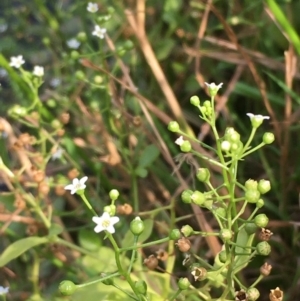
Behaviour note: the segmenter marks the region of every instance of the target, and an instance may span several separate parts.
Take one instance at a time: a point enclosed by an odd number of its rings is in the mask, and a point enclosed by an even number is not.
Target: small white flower
[[[74,194],[79,190],[84,190],[86,187],[85,182],[87,181],[88,177],[86,176],[80,179],[77,178],[73,179],[72,184],[70,184],[64,187],[65,190],[71,190],[71,194],[73,195]]]
[[[63,153],[63,149],[59,148],[52,154],[51,158],[53,161],[57,159],[60,159],[61,158]]]
[[[183,136],[181,136],[175,140],[175,144],[176,144],[180,146],[184,143],[184,141]]]
[[[96,3],[89,2],[87,7],[87,11],[92,12],[90,13],[94,13],[98,11],[98,4]]]
[[[38,66],[34,66],[33,75],[37,76],[38,77],[42,77],[44,74],[44,67]]]
[[[81,43],[77,40],[78,39],[73,38],[71,39],[70,39],[66,42],[68,47],[72,49],[78,49]]]
[[[5,77],[8,75],[8,71],[7,73],[6,69],[2,68],[0,68],[0,77]]]
[[[8,293],[9,291],[9,287],[6,287],[6,288],[2,286],[0,286],[0,295],[3,295]]]
[[[221,149],[226,152],[227,152],[229,151],[231,147],[231,143],[229,141],[225,140],[223,141],[222,141],[221,145]]]
[[[20,55],[16,57],[11,57],[10,66],[17,68],[20,68],[23,63],[24,65],[25,61],[23,60],[23,56],[21,55]]]
[[[94,230],[97,234],[98,233],[104,230],[112,234],[115,233],[114,225],[118,222],[119,222],[119,217],[115,216],[112,217],[106,212],[105,211],[101,217],[95,216],[91,219],[97,224]]]
[[[269,116],[258,115],[255,115],[251,113],[250,113],[245,114],[251,118],[249,119],[253,119],[253,118],[257,120],[271,119],[270,118]]]
[[[223,83],[221,83],[218,85],[217,85],[214,83],[208,84],[210,83],[205,82],[205,83],[208,87],[210,89],[220,89],[222,87]]]
[[[100,38],[101,39],[103,39],[105,35],[106,31],[106,29],[104,28],[99,27],[101,26],[95,25],[94,32],[93,30],[92,35],[94,35]]]

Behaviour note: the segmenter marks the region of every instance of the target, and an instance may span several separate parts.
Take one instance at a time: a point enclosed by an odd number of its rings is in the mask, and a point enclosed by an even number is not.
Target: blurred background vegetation
[[[157,238],[167,234],[170,228],[188,223],[196,230],[215,229],[214,219],[204,211],[182,204],[179,196],[183,189],[201,187],[194,179],[196,169],[207,164],[190,155],[182,154],[174,143],[176,136],[167,130],[168,121],[177,120],[185,131],[214,146],[214,142],[208,127],[202,122],[189,102],[191,96],[198,95],[202,101],[209,99],[204,82],[224,83],[216,100],[219,132],[223,134],[226,126],[234,126],[246,140],[250,131],[250,123],[246,113],[269,115],[272,119],[262,125],[253,143],[259,144],[264,131],[272,131],[276,137],[275,143],[260,150],[240,164],[239,180],[269,178],[272,184],[272,192],[268,193],[263,210],[270,218],[270,228],[274,234],[271,242],[273,249],[268,261],[273,267],[272,273],[261,285],[262,296],[266,296],[271,288],[278,286],[285,291],[285,301],[299,299],[299,230],[300,214],[298,198],[299,193],[300,165],[299,134],[300,128],[299,63],[300,1],[294,0],[261,1],[241,0],[216,1],[186,0],[156,0],[98,1],[99,10],[95,15],[86,11],[87,2],[76,0],[47,1],[39,0],[1,0],[0,5],[0,47],[1,117],[8,121],[15,136],[28,132],[33,136],[36,130],[8,115],[8,111],[15,104],[30,107],[32,95],[26,84],[21,80],[17,70],[7,65],[11,56],[22,55],[26,62],[23,69],[30,70],[36,65],[45,66],[44,82],[40,89],[40,97],[43,103],[42,114],[44,129],[49,132],[64,113],[70,114],[70,121],[64,126],[65,134],[46,147],[49,152],[55,146],[63,149],[65,158],[50,162],[45,167],[46,175],[57,183],[76,169],[80,175],[89,175],[88,196],[98,213],[109,201],[107,194],[114,187],[121,192],[120,204],[129,203],[133,208],[132,216],[139,215],[153,221],[152,237]],[[82,283],[102,270],[91,271],[91,265],[72,265],[77,259],[71,251],[54,246],[40,248],[41,262],[39,286],[46,299],[54,298],[59,281],[69,278]],[[92,241],[99,241],[93,235],[90,216],[78,198],[58,192],[54,184],[44,201],[53,206],[54,214],[64,227],[64,238],[86,248],[84,237],[91,236]],[[32,254],[26,254],[0,270],[0,284],[11,286],[11,300],[26,300],[31,294],[30,272]],[[16,222],[8,217],[13,214],[15,193],[5,191],[1,200],[0,229],[2,250],[13,241],[29,235],[26,221]],[[193,239],[193,253],[208,260],[212,259],[221,242],[204,239]],[[21,168],[19,159],[12,151],[7,136],[3,134],[1,140],[1,155],[11,170]],[[251,283],[263,261],[259,259],[253,261],[243,275]],[[188,275],[181,263],[184,257],[176,251],[176,267],[173,272],[174,278]],[[91,34],[95,23],[107,29],[107,38],[101,40]],[[125,216],[118,232],[119,240],[123,239],[131,219]],[[220,171],[210,165],[213,182],[220,183]],[[30,210],[24,210],[17,215],[30,216]],[[141,253],[147,255],[156,250],[150,248]]]

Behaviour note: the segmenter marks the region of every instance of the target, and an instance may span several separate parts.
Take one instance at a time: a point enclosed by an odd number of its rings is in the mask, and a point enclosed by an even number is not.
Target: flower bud
[[[268,132],[264,134],[263,137],[263,142],[266,144],[270,144],[274,142],[275,138],[274,134],[269,132]]]
[[[116,206],[114,205],[109,205],[104,207],[104,212],[110,213],[109,214],[110,216],[114,216],[116,213]]]
[[[248,235],[252,235],[252,234],[256,233],[256,232],[258,228],[258,226],[253,222],[249,222],[247,223],[246,223],[245,227],[245,231],[246,231]]]
[[[226,218],[226,209],[222,207],[218,207],[215,211],[215,213],[218,217],[225,218]]]
[[[218,90],[222,87],[223,83],[221,83],[218,85],[214,84],[216,83],[210,83],[212,84],[204,83],[208,86],[208,90],[211,97],[213,97],[217,94]]]
[[[180,251],[185,253],[189,251],[191,247],[191,243],[189,239],[184,237],[180,239],[179,239],[177,243],[175,244],[179,247],[178,248]]]
[[[145,281],[143,280],[139,280],[137,281],[136,281],[134,286],[135,286],[136,291],[140,294],[145,295],[147,294],[147,285]]]
[[[222,151],[226,152],[230,151],[231,145],[231,143],[229,141],[225,140],[223,142],[222,140],[221,147]]]
[[[259,255],[267,256],[269,255],[271,251],[271,247],[269,243],[265,241],[261,242],[259,242],[256,247],[256,250]]]
[[[113,189],[109,192],[109,196],[112,201],[118,200],[117,199],[119,196],[119,191],[117,189]]]
[[[180,290],[185,290],[189,288],[191,284],[190,283],[188,279],[189,278],[184,277],[186,278],[180,278],[178,282],[178,286]]]
[[[179,124],[175,121],[171,121],[168,125],[168,130],[172,132],[178,132],[180,129]]]
[[[73,294],[76,291],[77,287],[73,282],[68,280],[63,280],[59,285],[59,290],[61,294],[65,296],[69,296]]]
[[[153,255],[151,255],[147,258],[145,258],[143,263],[147,266],[147,268],[151,270],[155,270],[158,265],[158,259]]]
[[[254,288],[250,288],[247,290],[247,294],[248,298],[247,301],[255,301],[259,298],[260,294],[258,290],[259,289],[257,289],[253,287]]]
[[[257,190],[258,185],[257,181],[250,179],[245,182],[245,186],[246,190]]]
[[[275,290],[271,290],[269,296],[270,301],[282,301],[283,299],[283,291],[280,290],[278,286]]]
[[[137,217],[132,221],[131,221],[130,225],[130,229],[133,234],[138,236],[139,235],[144,231],[144,222],[138,217]]]
[[[181,237],[180,230],[178,229],[172,229],[169,235],[170,240],[176,240],[180,238]]]
[[[255,203],[259,200],[260,196],[260,194],[258,190],[254,190],[250,189],[252,190],[246,190],[245,195],[245,200],[250,203]]]
[[[208,182],[210,178],[210,173],[208,169],[206,168],[199,168],[196,175],[197,179],[201,182]]]
[[[191,226],[187,225],[183,226],[181,229],[181,233],[186,237],[187,237],[191,236],[194,232],[193,228]]]
[[[193,203],[201,206],[202,205],[203,205],[206,200],[206,198],[204,194],[199,191],[194,191],[191,197]]]
[[[195,106],[198,107],[200,104],[200,100],[198,96],[192,96],[190,99],[190,103]]]
[[[272,266],[270,265],[266,262],[260,267],[260,273],[261,275],[266,277],[267,275],[268,277],[272,269]]]
[[[264,205],[264,200],[263,199],[259,199],[256,204],[257,209],[258,208],[262,208]]]
[[[190,204],[192,201],[191,197],[193,193],[193,191],[191,190],[184,190],[181,195],[181,198],[184,203]]]
[[[270,181],[262,179],[262,180],[259,181],[258,185],[258,189],[261,194],[264,194],[268,192],[269,190],[270,192],[271,186]]]
[[[84,32],[79,32],[77,35],[77,37],[78,41],[83,42],[85,42],[87,39],[87,34]]]
[[[234,132],[229,135],[228,135],[227,139],[232,143],[236,143],[240,141],[240,134],[238,132],[234,131]]]
[[[265,228],[267,225],[269,221],[268,217],[264,214],[260,214],[258,215],[254,218],[254,220],[255,224],[259,227],[261,228]]]
[[[232,237],[232,231],[229,229],[221,229],[220,234],[219,232],[220,237],[224,242],[229,241]]]
[[[192,148],[191,143],[187,140],[185,140],[180,146],[181,151],[184,152],[190,152]]]

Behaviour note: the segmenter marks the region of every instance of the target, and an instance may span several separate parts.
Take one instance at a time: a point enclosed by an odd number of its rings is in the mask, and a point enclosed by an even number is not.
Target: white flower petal
[[[180,146],[184,143],[184,141],[183,136],[181,136],[175,140],[175,144],[176,144]]]
[[[98,233],[104,230],[112,234],[115,233],[114,224],[117,224],[115,223],[119,222],[119,217],[115,216],[112,217],[106,212],[105,211],[101,217],[98,217],[96,216],[92,218],[93,222],[94,222],[97,224],[94,229],[95,232]]]

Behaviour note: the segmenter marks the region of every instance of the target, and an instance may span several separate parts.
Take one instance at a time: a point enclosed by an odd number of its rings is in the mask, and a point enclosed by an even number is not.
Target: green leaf
[[[87,250],[92,251],[96,251],[100,248],[101,244],[101,243],[98,233],[97,235],[94,231],[87,229],[80,229],[79,234],[79,244],[84,248]]]
[[[144,178],[148,175],[148,171],[144,168],[137,167],[139,168],[135,169],[135,174],[142,178]]]
[[[159,150],[156,146],[152,144],[153,145],[148,145],[144,150],[139,158],[139,162],[138,164],[139,168],[145,168],[150,166],[155,160],[159,155],[160,151]]]
[[[13,243],[7,247],[1,255],[0,258],[0,267],[4,267],[7,263],[16,258],[28,250],[38,245],[43,244],[48,242],[48,238],[46,237],[29,237],[27,238],[21,239]]]

